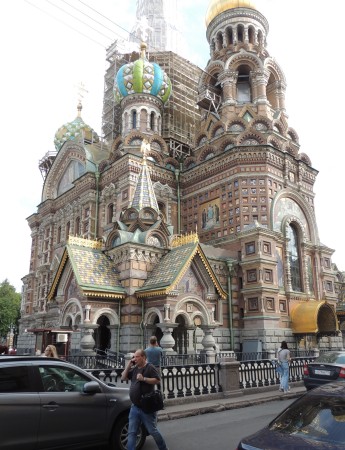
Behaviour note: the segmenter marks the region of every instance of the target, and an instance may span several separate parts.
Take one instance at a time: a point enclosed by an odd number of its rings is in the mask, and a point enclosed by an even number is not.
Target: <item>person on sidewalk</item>
[[[287,345],[286,341],[282,341],[281,346],[281,347],[278,351],[278,363],[281,369],[281,371],[280,390],[286,393],[290,390],[289,385],[289,362],[291,358],[290,356],[290,352]]]
[[[145,351],[147,358],[147,362],[155,366],[156,370],[161,378],[161,357],[162,359],[163,350],[158,344],[156,336],[151,336],[150,338],[149,345],[145,350]],[[157,387],[159,388],[160,386],[158,383]]]
[[[141,423],[143,423],[149,433],[153,438],[159,450],[169,450],[166,445],[165,441],[157,427],[156,412],[152,413],[145,413],[141,408],[141,395],[153,392],[155,385],[160,382],[160,377],[155,367],[147,362],[146,354],[144,350],[138,349],[123,371],[121,378],[122,381],[130,380],[130,398],[132,403],[129,415],[129,420],[128,437],[127,450],[136,450],[136,444],[137,434]]]

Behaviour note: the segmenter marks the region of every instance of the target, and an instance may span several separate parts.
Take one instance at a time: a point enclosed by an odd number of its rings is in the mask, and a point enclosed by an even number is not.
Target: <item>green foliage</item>
[[[5,338],[9,330],[9,327],[12,323],[17,329],[17,324],[20,314],[21,294],[15,292],[15,288],[11,285],[6,278],[0,285],[0,342],[1,338]]]

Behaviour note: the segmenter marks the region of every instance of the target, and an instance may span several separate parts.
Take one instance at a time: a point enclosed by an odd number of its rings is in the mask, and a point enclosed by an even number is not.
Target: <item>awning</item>
[[[313,334],[323,332],[323,333],[330,332],[334,332],[338,331],[338,322],[334,308],[325,301],[317,301],[309,300],[292,306],[290,314],[291,320],[291,327],[294,333],[299,334]]]

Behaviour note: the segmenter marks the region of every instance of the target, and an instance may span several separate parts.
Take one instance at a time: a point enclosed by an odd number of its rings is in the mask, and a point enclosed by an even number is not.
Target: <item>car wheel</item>
[[[127,450],[128,432],[128,416],[122,416],[116,423],[111,435],[110,446],[108,447],[112,450]],[[136,450],[140,450],[143,446],[145,442],[146,438],[146,433],[144,427],[141,426],[138,433],[137,437]]]

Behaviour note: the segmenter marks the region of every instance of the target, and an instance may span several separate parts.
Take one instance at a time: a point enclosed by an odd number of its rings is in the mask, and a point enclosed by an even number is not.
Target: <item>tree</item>
[[[17,326],[18,321],[20,316],[21,294],[16,293],[15,289],[6,278],[0,285],[0,342],[2,338],[6,338],[7,334],[9,331],[9,327],[11,324]]]

